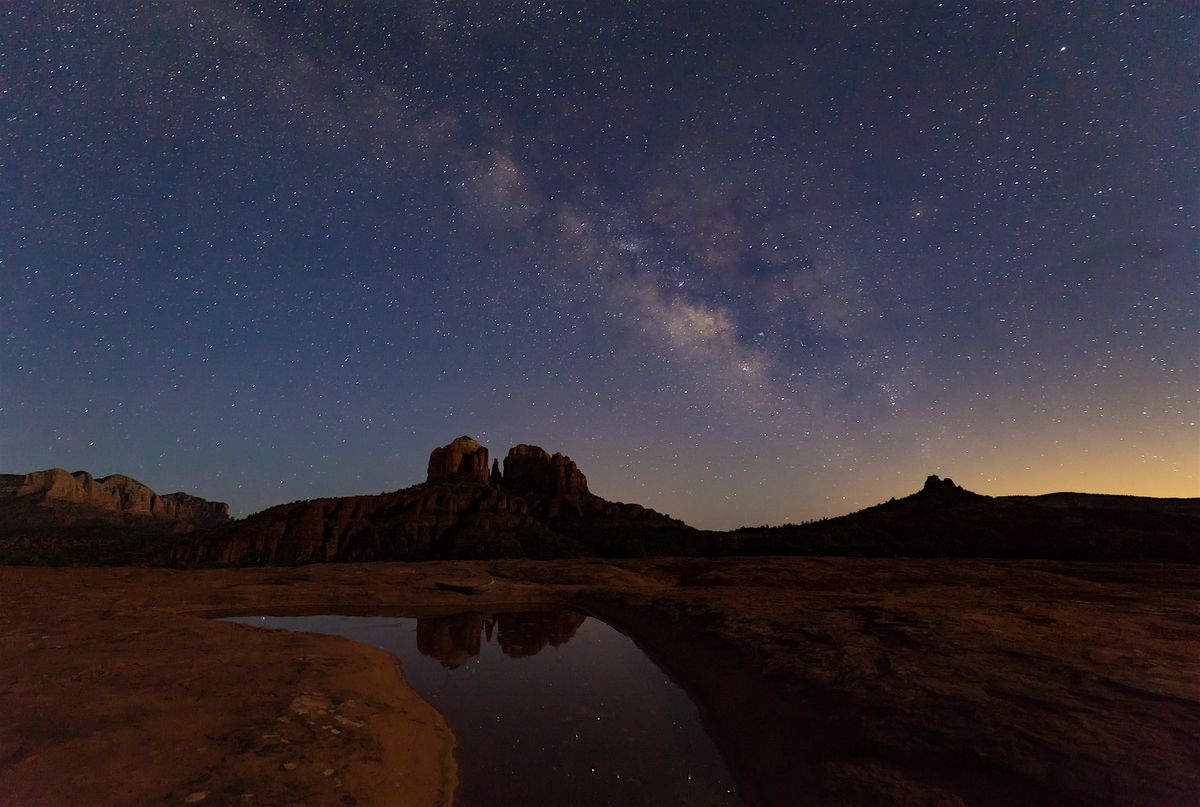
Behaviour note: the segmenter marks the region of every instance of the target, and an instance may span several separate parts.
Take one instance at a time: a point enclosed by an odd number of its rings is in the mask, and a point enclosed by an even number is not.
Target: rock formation
[[[427,482],[434,482],[445,479],[458,479],[466,481],[475,481],[485,484],[489,484],[488,450],[469,436],[461,436],[445,446],[435,449],[430,456],[428,466]]]
[[[509,487],[517,491],[545,496],[574,496],[588,493],[587,481],[574,462],[564,454],[558,453],[551,455],[542,448],[526,444],[520,444],[509,450],[504,463],[504,480]]]
[[[497,630],[497,641],[501,649],[506,655],[517,658],[535,655],[550,645],[556,647],[570,641],[587,618],[585,614],[576,611],[560,610],[556,611],[507,612],[496,614]]]
[[[176,492],[158,497],[158,512],[165,517],[172,517],[189,523],[198,528],[217,525],[230,520],[228,503],[214,502],[183,492]]]
[[[586,479],[569,457],[527,445],[516,446],[505,459],[503,474],[496,465],[489,474],[487,449],[466,435],[431,452],[426,482],[406,489],[380,495],[322,499],[281,505],[181,542],[172,555],[177,562],[247,563],[509,557],[555,558],[594,555],[626,555],[660,551],[659,543],[680,535],[693,536],[696,532],[681,522],[640,506],[611,502],[589,493]]]
[[[926,479],[921,492],[924,494],[939,495],[953,495],[965,492],[963,488],[955,484],[952,479],[948,478],[942,479],[935,475],[930,475]]]

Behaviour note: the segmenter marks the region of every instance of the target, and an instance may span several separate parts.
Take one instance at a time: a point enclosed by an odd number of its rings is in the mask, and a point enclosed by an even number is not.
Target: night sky
[[[1200,65],[1194,2],[835,3],[225,2],[16,2],[0,6],[0,470],[17,473],[54,466],[132,475],[162,492],[179,489],[229,502],[237,515],[296,498],[388,491],[422,481],[429,449],[468,433],[500,455],[520,441],[571,454],[601,496],[646,504],[706,528],[785,522],[844,512],[916,490],[930,472],[991,495],[1071,490],[1167,496],[1200,496],[1197,100]]]

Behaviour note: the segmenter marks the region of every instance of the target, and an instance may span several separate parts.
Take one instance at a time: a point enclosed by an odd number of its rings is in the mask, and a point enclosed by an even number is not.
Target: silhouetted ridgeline
[[[701,531],[641,505],[608,501],[588,491],[587,480],[570,457],[519,444],[499,463],[489,465],[487,448],[463,436],[431,453],[427,481],[392,493],[310,500],[280,505],[237,521],[228,521],[224,505],[184,496],[160,497],[121,476],[119,489],[138,495],[113,498],[105,490],[84,495],[53,473],[69,500],[58,500],[55,485],[24,485],[38,495],[16,495],[26,477],[2,477],[10,483],[0,493],[0,563],[226,565],[291,564],[317,562],[523,557],[544,559],[578,557],[785,555],[1032,558],[1080,560],[1200,562],[1200,500],[1064,493],[1036,496],[988,497],[969,492],[949,481],[930,476],[920,492],[848,515],[805,524],[740,529],[729,532]],[[168,517],[150,512],[150,502],[172,501]]]
[[[941,557],[1039,558],[1067,560],[1122,560],[1200,562],[1200,499],[1164,499],[1096,494],[1059,493],[1036,496],[989,497],[975,494],[933,475],[918,493],[844,516],[806,524],[766,528],[745,528],[726,534],[722,553],[752,555],[757,554]]]
[[[515,557],[548,558],[593,556],[618,557],[649,555],[829,555],[1024,558],[1200,562],[1200,499],[1168,499],[1068,493],[1034,497],[986,497],[966,491],[949,480],[930,477],[920,492],[852,514],[808,524],[718,532],[696,530],[674,519],[636,505],[609,502],[589,492],[585,477],[568,457],[523,444],[510,450],[502,473],[495,463],[489,473],[487,449],[465,436],[432,452],[427,482],[394,493],[299,502],[272,508],[249,518],[182,539],[171,556],[174,563],[254,564],[329,561]]]

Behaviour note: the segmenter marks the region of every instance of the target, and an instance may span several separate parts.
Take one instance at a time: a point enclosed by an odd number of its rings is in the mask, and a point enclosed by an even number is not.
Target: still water
[[[466,613],[430,618],[355,617],[331,615],[292,617],[238,617],[229,621],[262,627],[339,635],[387,650],[400,659],[409,684],[448,719],[459,743],[460,789],[456,803],[463,807],[490,805],[741,805],[730,772],[702,726],[696,706],[630,639],[601,621],[571,610],[497,613]]]

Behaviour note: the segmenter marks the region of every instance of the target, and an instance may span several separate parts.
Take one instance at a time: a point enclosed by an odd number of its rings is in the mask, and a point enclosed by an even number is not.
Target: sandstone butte
[[[496,463],[489,468],[489,449],[465,435],[430,453],[426,482],[384,494],[315,499],[276,506],[243,519],[206,530],[176,543],[171,560],[176,563],[212,563],[236,565],[286,562],[443,559],[505,557],[551,558],[619,554],[624,546],[638,547],[697,533],[682,522],[636,504],[609,501],[590,492],[586,477],[568,456],[525,444],[514,446],[504,459],[502,472]]]

